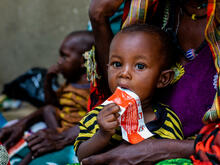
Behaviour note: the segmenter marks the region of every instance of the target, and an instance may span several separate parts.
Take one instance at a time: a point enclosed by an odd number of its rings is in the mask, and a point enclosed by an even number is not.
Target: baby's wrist
[[[109,132],[105,131],[100,129],[98,132],[97,132],[100,137],[101,138],[106,140],[110,140],[112,136]]]

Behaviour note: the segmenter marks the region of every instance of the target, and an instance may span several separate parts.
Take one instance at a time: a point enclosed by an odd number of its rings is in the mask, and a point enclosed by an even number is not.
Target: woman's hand
[[[61,133],[57,132],[56,130],[50,129],[46,129],[39,131],[36,133],[28,137],[26,140],[28,143],[28,145],[32,152],[32,155],[35,157],[45,154],[50,152],[59,150],[64,148],[65,146],[73,144],[74,139],[76,138],[79,132],[79,130],[78,126],[75,126]]]
[[[8,149],[13,146],[23,137],[25,129],[25,125],[21,123],[16,123],[11,126],[5,127],[1,129],[0,130],[0,140],[7,149]]]
[[[123,2],[123,0],[92,0],[90,4],[89,13],[90,19],[98,21],[103,18],[110,17],[113,15]]]

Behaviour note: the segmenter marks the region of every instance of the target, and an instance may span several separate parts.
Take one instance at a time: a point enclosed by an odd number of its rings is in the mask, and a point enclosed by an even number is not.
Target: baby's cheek
[[[116,90],[117,86],[117,81],[114,75],[113,74],[109,74],[108,77],[108,81],[109,87],[112,93]]]
[[[117,84],[113,83],[108,85],[110,86],[109,87],[112,93],[114,93],[117,87]]]

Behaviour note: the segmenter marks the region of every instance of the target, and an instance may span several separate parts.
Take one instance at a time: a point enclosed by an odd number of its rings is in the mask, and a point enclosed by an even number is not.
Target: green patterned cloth
[[[170,159],[162,161],[156,164],[157,165],[193,165],[193,164],[190,159],[178,158],[176,159]]]

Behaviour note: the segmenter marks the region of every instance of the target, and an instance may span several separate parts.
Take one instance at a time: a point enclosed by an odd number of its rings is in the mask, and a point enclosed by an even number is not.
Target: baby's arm
[[[118,119],[119,115],[118,113],[120,109],[118,105],[114,104],[110,104],[106,106],[105,106],[98,115],[97,120],[100,129],[91,137],[91,138],[84,142],[80,144],[79,148],[78,149],[77,155],[80,161],[82,160],[82,159],[97,153],[104,149],[109,143],[110,140],[113,134],[114,136],[115,132],[115,129],[119,126],[119,122]]]

